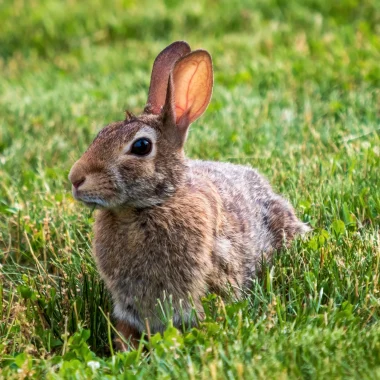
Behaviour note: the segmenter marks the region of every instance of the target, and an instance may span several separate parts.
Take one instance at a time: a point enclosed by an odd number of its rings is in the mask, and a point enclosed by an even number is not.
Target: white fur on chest
[[[115,301],[113,313],[117,320],[126,322],[133,327],[140,331],[146,330],[146,325],[148,324],[152,333],[163,332],[166,326],[165,323],[164,316],[160,313],[158,304],[156,306],[156,310],[144,317],[136,310],[132,310],[127,308],[121,303]],[[179,328],[183,325],[187,326],[193,323],[195,315],[188,302],[181,302],[182,305],[180,313],[177,309],[173,309],[171,318],[175,327]]]

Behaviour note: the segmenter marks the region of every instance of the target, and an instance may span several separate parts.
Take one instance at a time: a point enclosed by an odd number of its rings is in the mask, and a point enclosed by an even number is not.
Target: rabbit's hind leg
[[[116,328],[120,335],[124,337],[126,341],[129,341],[132,348],[137,349],[139,345],[139,341],[141,337],[141,333],[136,329],[126,322],[125,321],[121,321],[119,320],[116,324]],[[118,336],[115,339],[115,345],[118,351],[124,351],[122,352],[128,351],[128,344]]]

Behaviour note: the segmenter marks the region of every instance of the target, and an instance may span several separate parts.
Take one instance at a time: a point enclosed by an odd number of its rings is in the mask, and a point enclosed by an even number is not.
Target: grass
[[[380,160],[380,72],[379,1],[327,0],[190,1],[168,0],[162,3],[146,1],[47,1],[1,0],[0,11],[0,378],[126,378],[230,379],[273,378],[380,378],[380,239],[379,232],[380,210],[379,172]],[[194,47],[204,47],[212,53],[215,66],[215,90],[206,115],[191,127],[186,153],[193,158],[229,161],[257,167],[294,205],[300,218],[314,227],[307,241],[296,241],[289,250],[277,253],[273,266],[265,269],[243,301],[222,301],[211,294],[203,300],[207,317],[197,328],[179,332],[170,326],[170,313],[166,315],[168,328],[163,336],[154,336],[147,349],[116,354],[110,345],[112,328],[109,322],[110,298],[98,275],[91,254],[93,214],[72,199],[66,174],[103,125],[122,118],[124,108],[138,113],[145,104],[151,65],[155,56],[167,43],[184,38]]]

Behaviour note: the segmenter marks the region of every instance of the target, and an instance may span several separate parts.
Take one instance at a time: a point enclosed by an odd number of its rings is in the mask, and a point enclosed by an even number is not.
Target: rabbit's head
[[[74,197],[88,205],[106,208],[116,208],[122,206],[146,207],[161,203],[170,196],[184,179],[185,165],[183,148],[189,125],[201,115],[207,107],[211,97],[213,81],[212,62],[209,54],[202,50],[190,51],[190,47],[184,42],[174,42],[158,55],[153,66],[148,101],[143,113],[137,117],[128,114],[125,120],[113,123],[102,129],[88,149],[72,168],[69,175]]]

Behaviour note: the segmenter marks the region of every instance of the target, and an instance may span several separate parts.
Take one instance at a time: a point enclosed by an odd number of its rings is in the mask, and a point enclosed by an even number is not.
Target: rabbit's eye
[[[137,140],[133,143],[131,150],[131,153],[140,156],[144,156],[150,153],[152,149],[152,144],[150,140],[146,138],[142,138]]]

